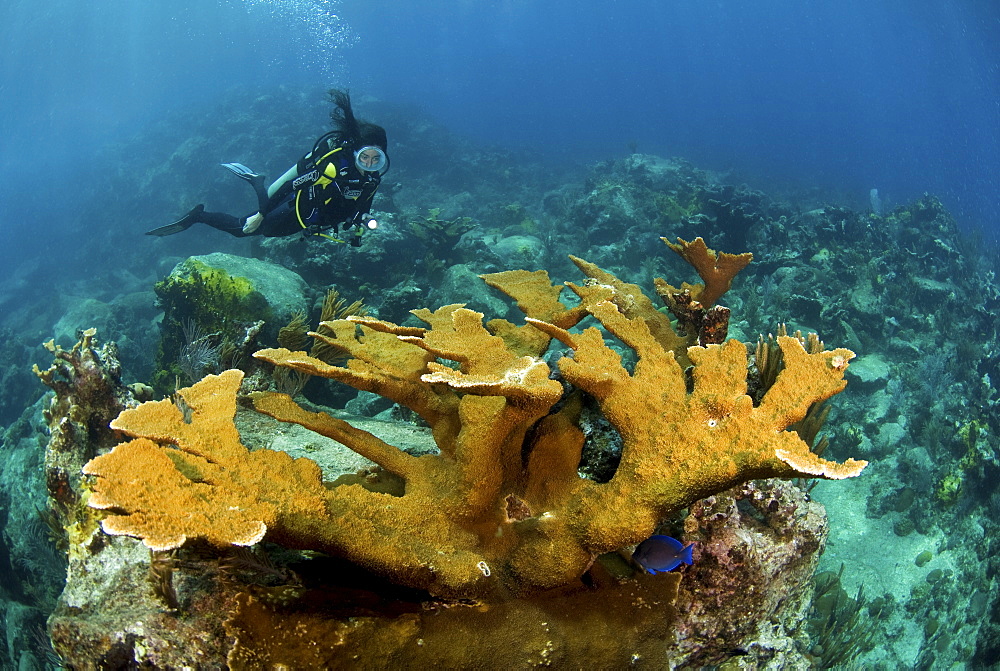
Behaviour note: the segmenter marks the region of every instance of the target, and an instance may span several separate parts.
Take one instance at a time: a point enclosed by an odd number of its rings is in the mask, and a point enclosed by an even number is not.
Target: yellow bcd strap
[[[313,183],[324,188],[333,182],[338,173],[333,161],[328,161],[326,165],[322,169],[321,176]],[[308,229],[301,216],[300,205],[300,199],[302,194],[305,189],[301,189],[296,193],[295,206],[295,212],[297,221],[304,230]],[[343,150],[343,147],[337,147],[319,158],[314,164],[318,167],[332,155]],[[335,242],[347,244],[345,240],[323,233],[314,233],[318,236]]]

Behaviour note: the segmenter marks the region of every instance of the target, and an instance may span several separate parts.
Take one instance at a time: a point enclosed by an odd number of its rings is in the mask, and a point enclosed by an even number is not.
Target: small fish
[[[693,544],[684,545],[676,539],[663,535],[654,535],[637,546],[633,554],[633,560],[650,574],[670,571],[678,567],[681,563],[692,564],[693,560],[692,556]]]

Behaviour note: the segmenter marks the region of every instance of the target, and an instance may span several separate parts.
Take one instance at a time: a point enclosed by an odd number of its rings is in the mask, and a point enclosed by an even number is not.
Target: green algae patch
[[[196,258],[189,258],[177,266],[169,276],[154,285],[154,290],[164,314],[153,382],[154,389],[161,394],[172,393],[177,380],[214,371],[206,369],[222,364],[212,358],[233,350],[236,344],[245,338],[248,328],[256,322],[271,320],[271,307],[249,278],[231,274],[224,269],[212,266]],[[203,345],[209,355],[196,363],[206,370],[190,371],[189,367],[178,363],[186,348],[190,349],[193,343]]]

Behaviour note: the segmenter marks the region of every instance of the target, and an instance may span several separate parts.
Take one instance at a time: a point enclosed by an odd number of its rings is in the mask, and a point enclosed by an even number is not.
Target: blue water
[[[866,206],[870,189],[877,188],[887,208],[930,192],[938,195],[966,228],[980,228],[992,239],[998,232],[1000,135],[1000,11],[994,2],[845,0],[834,3],[769,2],[530,1],[432,0],[408,4],[393,0],[231,0],[134,3],[123,0],[88,3],[8,1],[0,31],[0,138],[0,241],[4,257],[49,254],[59,239],[92,225],[73,216],[81,199],[101,189],[100,175],[87,171],[95,152],[120,137],[138,133],[160,118],[208,107],[232,86],[347,85],[358,94],[417,105],[454,130],[487,144],[502,144],[564,162],[595,161],[624,154],[632,145],[642,152],[680,156],[763,188],[819,188]]]
[[[384,21],[394,2],[383,0],[345,11],[366,45],[380,44],[374,55],[353,65],[353,74],[381,92],[423,100],[451,124],[493,141],[522,142],[590,158],[622,151],[630,139],[649,152],[683,155],[698,163],[763,177],[790,178],[867,194],[872,187],[902,201],[928,190],[937,192],[970,223],[996,224],[998,150],[998,17],[995,3],[887,2],[600,2],[490,3],[491,11],[476,9],[484,3],[460,2],[458,11],[435,13],[422,2]]]

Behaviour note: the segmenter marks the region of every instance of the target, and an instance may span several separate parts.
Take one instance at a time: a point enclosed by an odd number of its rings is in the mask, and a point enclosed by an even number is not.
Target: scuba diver
[[[354,118],[349,92],[333,89],[328,92],[334,107],[330,115],[335,129],[320,137],[309,152],[270,186],[265,187],[265,178],[240,163],[220,164],[253,186],[258,200],[258,211],[248,216],[239,217],[219,212],[206,212],[200,203],[177,222],[148,231],[146,235],[165,236],[184,231],[196,223],[203,223],[237,237],[257,235],[280,237],[302,232],[306,236],[317,235],[359,247],[363,231],[376,228],[376,222],[369,213],[382,176],[388,168],[387,141],[384,127]],[[338,237],[342,228],[345,239]]]

